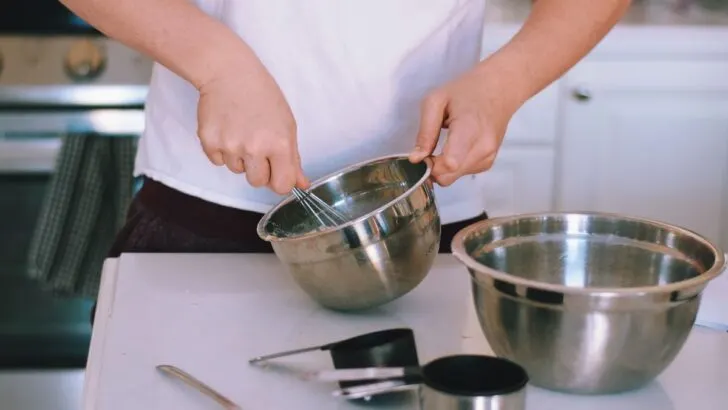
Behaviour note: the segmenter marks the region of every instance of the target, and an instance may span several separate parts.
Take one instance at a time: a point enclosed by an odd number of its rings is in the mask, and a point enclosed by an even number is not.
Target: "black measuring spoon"
[[[351,369],[373,367],[419,367],[419,360],[413,330],[408,328],[394,328],[364,334],[347,339],[327,344],[255,357],[248,362],[252,365],[278,358],[315,351],[329,351],[331,358],[336,369]],[[338,384],[343,388],[368,383],[365,381],[342,381]]]

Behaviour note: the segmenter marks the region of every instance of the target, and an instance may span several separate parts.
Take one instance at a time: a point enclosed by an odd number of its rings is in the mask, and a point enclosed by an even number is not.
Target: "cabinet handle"
[[[582,88],[578,88],[573,91],[572,95],[576,100],[584,102],[589,101],[591,98],[591,93],[586,89]]]

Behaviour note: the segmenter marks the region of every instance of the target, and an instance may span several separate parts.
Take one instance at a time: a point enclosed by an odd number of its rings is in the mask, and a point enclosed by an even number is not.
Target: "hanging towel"
[[[69,135],[64,137],[55,172],[52,176],[30,246],[28,275],[41,283],[43,287],[58,295],[95,297],[98,290],[102,265],[116,235],[124,223],[126,211],[133,194],[133,168],[137,137],[111,137],[92,135]]]

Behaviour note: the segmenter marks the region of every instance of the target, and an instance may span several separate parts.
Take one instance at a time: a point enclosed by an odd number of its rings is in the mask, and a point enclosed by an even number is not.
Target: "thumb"
[[[296,181],[295,186],[301,189],[306,189],[310,186],[310,182],[307,177],[306,177],[302,168],[300,154],[296,150],[296,163],[295,165],[297,170],[296,175]]]
[[[409,156],[410,161],[416,163],[431,155],[437,144],[440,133],[442,129],[447,103],[447,99],[438,93],[431,93],[423,102],[421,112],[420,125],[415,148]]]
[[[304,174],[302,170],[298,170],[300,171],[297,173],[296,182],[296,187],[297,187],[304,190],[308,189],[310,185],[310,181],[308,179]]]

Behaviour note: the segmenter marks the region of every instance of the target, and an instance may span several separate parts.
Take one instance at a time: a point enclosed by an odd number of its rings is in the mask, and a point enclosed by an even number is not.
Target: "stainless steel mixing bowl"
[[[413,289],[425,278],[439,249],[441,226],[432,187],[429,181],[431,165],[428,161],[412,165],[404,154],[379,158],[354,165],[313,183],[310,192],[349,217],[349,222],[333,228],[318,229],[319,223],[294,197],[288,197],[267,213],[258,224],[258,236],[271,243],[276,255],[288,268],[298,285],[311,297],[325,307],[337,310],[357,310],[375,307],[399,298]]]
[[[659,222],[611,214],[591,213],[554,213],[505,217],[476,223],[460,231],[452,241],[453,254],[468,268],[472,278],[472,291],[480,324],[488,342],[496,354],[514,361],[526,368],[533,385],[564,392],[583,394],[607,394],[637,389],[652,381],[670,364],[681,349],[693,326],[704,287],[725,269],[725,256],[715,245],[691,231]]]

